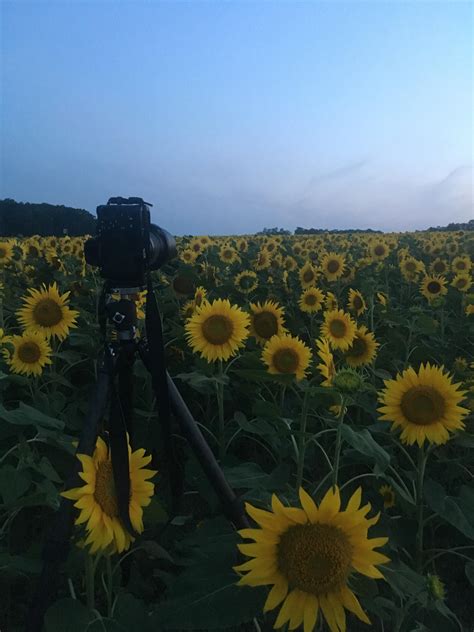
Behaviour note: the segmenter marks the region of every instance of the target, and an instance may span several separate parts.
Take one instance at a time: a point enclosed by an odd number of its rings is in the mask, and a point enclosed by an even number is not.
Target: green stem
[[[95,573],[94,562],[92,557],[90,554],[86,554],[85,561],[85,574],[86,594],[86,598],[87,606],[90,611],[94,610],[95,606],[95,589],[94,585]]]
[[[283,412],[284,406],[285,396],[286,390],[286,386],[284,383],[281,388],[280,399],[280,411],[283,416],[284,410]]]
[[[332,486],[336,487],[338,483],[338,477],[340,458],[342,443],[342,429],[345,411],[345,402],[344,397],[341,397],[340,410],[337,422],[338,422],[336,440],[336,445],[334,462],[332,476]]]
[[[225,456],[226,451],[225,436],[224,400],[224,387],[222,379],[224,374],[222,360],[219,360],[219,368],[218,373],[219,381],[216,382],[218,409],[218,426],[219,448],[219,455],[221,462]]]
[[[106,585],[107,607],[107,616],[112,618],[113,598],[113,577],[111,557],[110,555],[106,555]]]
[[[428,452],[425,453],[424,447],[420,447],[418,453],[416,488],[417,527],[416,542],[416,567],[419,572],[422,572],[423,562],[423,530],[424,525],[423,514],[424,508],[423,495],[424,475],[428,456]]]
[[[308,412],[309,396],[309,390],[306,390],[303,402],[301,416],[299,437],[298,450],[297,475],[296,478],[296,491],[298,491],[302,484],[305,458],[306,444],[306,437],[305,439]]]

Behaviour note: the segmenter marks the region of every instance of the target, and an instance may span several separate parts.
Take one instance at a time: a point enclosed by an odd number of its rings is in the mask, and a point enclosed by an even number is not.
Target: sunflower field
[[[0,238],[0,629],[4,632],[23,630],[42,570],[42,549],[61,499],[73,506],[75,526],[67,561],[60,569],[57,594],[44,619],[45,632],[154,632],[162,630],[305,630],[405,632],[466,631],[474,630],[474,291],[472,279],[473,232],[323,233],[301,236],[179,237],[177,257],[152,274],[162,318],[167,368],[248,518],[248,528],[236,530],[224,514],[215,492],[175,420],[171,429],[177,469],[161,444],[155,397],[148,372],[139,360],[133,366],[133,427],[129,429],[130,529],[120,520],[109,446],[107,412],[93,453],[75,455],[97,376],[101,334],[97,313],[103,278],[83,260],[84,238]],[[146,291],[133,296],[138,314],[137,338],[144,338]],[[80,484],[69,489],[65,483],[74,464],[80,465]]]

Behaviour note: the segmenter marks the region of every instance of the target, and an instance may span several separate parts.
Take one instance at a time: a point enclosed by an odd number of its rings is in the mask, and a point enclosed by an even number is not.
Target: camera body
[[[97,236],[87,241],[84,246],[86,263],[100,268],[100,273],[113,289],[140,289],[146,287],[146,279],[148,271],[159,269],[165,263],[176,255],[176,244],[171,234],[151,222],[149,209],[152,205],[137,197],[112,197],[106,204],[97,206]]]

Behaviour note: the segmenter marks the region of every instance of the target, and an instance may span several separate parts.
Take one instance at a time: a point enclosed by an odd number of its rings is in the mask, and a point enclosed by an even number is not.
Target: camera
[[[171,234],[150,221],[150,209],[152,205],[137,197],[111,197],[106,204],[97,206],[97,236],[86,241],[84,245],[84,253],[87,264],[100,268],[100,273],[109,283],[110,287],[118,289],[129,288],[138,289],[145,288],[147,272],[158,269],[177,254],[175,240]]]

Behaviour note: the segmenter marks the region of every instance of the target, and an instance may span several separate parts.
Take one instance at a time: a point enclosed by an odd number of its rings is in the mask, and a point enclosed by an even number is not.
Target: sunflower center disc
[[[314,294],[310,294],[305,297],[305,301],[306,305],[311,306],[313,306],[317,304],[317,298]]]
[[[411,388],[402,396],[401,407],[403,413],[408,421],[417,425],[429,425],[437,422],[444,416],[445,410],[445,404],[443,396],[434,388],[429,386],[416,386]]]
[[[297,588],[305,592],[319,596],[341,589],[345,585],[351,565],[352,557],[352,547],[345,533],[337,527],[324,524],[308,524],[291,527],[281,535],[277,551],[278,566],[283,575],[288,578],[290,586]]]
[[[341,338],[345,336],[347,329],[345,324],[343,320],[334,319],[336,320],[332,320],[329,326],[329,329],[332,335],[336,338]]]
[[[222,345],[229,341],[233,332],[233,325],[231,320],[225,316],[221,315],[212,315],[204,321],[202,325],[202,333],[207,342],[216,345]]]
[[[303,278],[304,282],[308,283],[314,280],[314,274],[312,270],[306,270],[303,275]]]
[[[435,281],[432,281],[428,283],[427,288],[428,292],[432,294],[436,294],[440,292],[441,288],[441,286],[439,282]]]
[[[108,516],[115,517],[119,516],[115,484],[113,474],[112,462],[108,460],[99,463],[96,474],[96,481],[94,493],[94,498]]]
[[[444,263],[440,262],[437,262],[434,266],[434,271],[438,274],[442,273],[445,271],[445,267]]]
[[[353,300],[353,305],[355,309],[355,310],[359,310],[363,308],[363,304],[362,300],[359,296],[355,296]]]
[[[326,266],[329,273],[333,274],[337,272],[339,270],[340,266],[339,261],[335,260],[330,260],[327,264],[327,266]]]
[[[245,275],[240,278],[239,283],[239,284],[241,288],[246,290],[252,287],[255,282],[255,278],[249,275]]]
[[[299,365],[299,357],[295,350],[287,348],[288,349],[280,349],[274,354],[273,359],[273,364],[279,373],[284,373],[289,374],[296,373],[297,369]]]
[[[273,313],[266,311],[253,315],[253,326],[256,333],[261,337],[265,339],[270,339],[274,335],[278,334],[278,321],[276,317]]]
[[[356,357],[359,357],[364,355],[367,349],[367,346],[365,342],[362,338],[356,337],[348,351],[348,355]]]
[[[18,357],[22,362],[29,364],[34,364],[40,359],[41,355],[41,351],[38,345],[34,342],[25,342],[19,346],[17,351]]]
[[[406,271],[411,272],[415,272],[416,270],[416,264],[412,261],[410,261],[406,263],[405,266]]]
[[[6,257],[6,250],[4,248],[0,248],[0,259]]]
[[[461,278],[460,280],[459,278],[456,284],[457,289],[458,288],[462,288],[466,286],[467,281],[465,278]]]
[[[375,256],[380,256],[384,255],[385,251],[385,250],[384,246],[380,245],[379,245],[375,247],[374,252],[377,255]]]
[[[46,298],[39,301],[35,306],[33,310],[33,316],[36,323],[41,326],[46,327],[51,327],[57,325],[62,321],[63,317],[62,309],[54,299]]]

